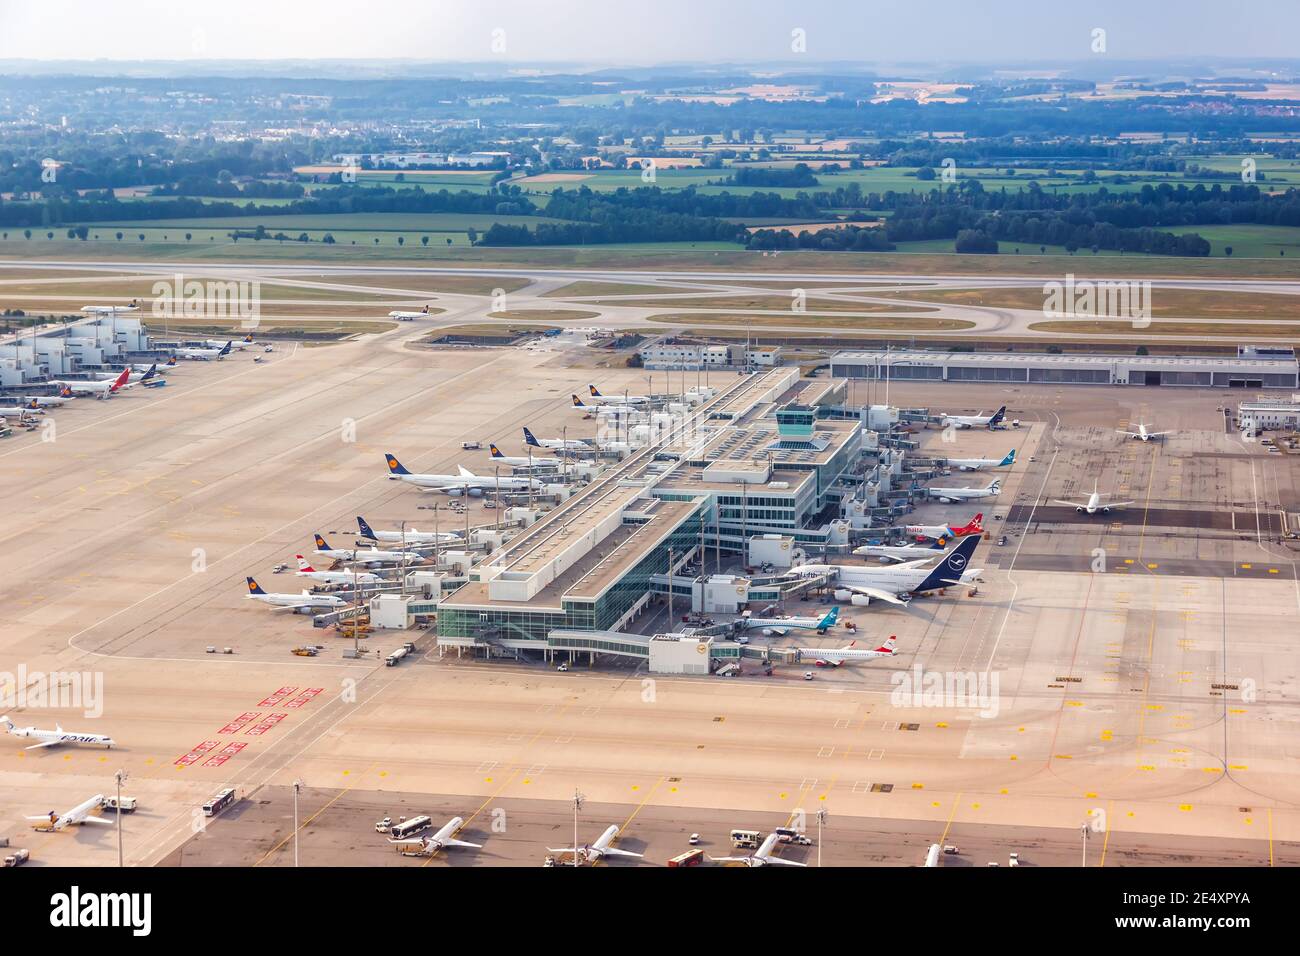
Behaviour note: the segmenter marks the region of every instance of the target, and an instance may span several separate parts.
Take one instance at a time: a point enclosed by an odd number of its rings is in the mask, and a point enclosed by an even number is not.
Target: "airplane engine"
[[[1103,513],[1107,513],[1107,515],[1110,511],[1110,508],[1104,506],[1102,509]]]
[[[482,497],[483,493],[483,489],[479,488],[469,488],[469,496],[477,498]]]
[[[851,605],[855,606],[864,607],[868,606],[870,602],[870,598],[866,595],[860,594],[852,594],[850,601]]]
[[[833,598],[837,601],[845,602],[846,601],[850,601],[853,596],[853,593],[847,589],[836,589],[833,593]]]
[[[1080,514],[1084,513],[1086,508],[1082,507],[1076,507],[1076,512]]]

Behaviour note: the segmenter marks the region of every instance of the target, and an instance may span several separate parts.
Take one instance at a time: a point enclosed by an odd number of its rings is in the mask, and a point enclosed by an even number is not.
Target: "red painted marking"
[[[282,687],[273,694],[260,702],[258,706],[267,707],[272,707],[277,705],[282,701],[294,693],[298,688],[295,686]]]
[[[179,766],[189,766],[197,761],[210,751],[219,746],[219,741],[204,741],[190,751],[173,762]]]
[[[221,734],[232,734],[236,733],[246,725],[261,716],[260,712],[246,712],[226,725],[218,732]]]
[[[288,714],[282,713],[272,713],[253,727],[246,731],[246,735],[259,736],[265,733],[271,729],[277,724],[288,716]]]
[[[311,701],[314,697],[323,692],[323,688],[309,688],[292,700],[284,704],[286,708],[294,709],[299,708]]]
[[[219,767],[243,750],[248,744],[244,742],[235,742],[229,744],[221,749],[218,753],[205,760],[203,766],[208,767]]]

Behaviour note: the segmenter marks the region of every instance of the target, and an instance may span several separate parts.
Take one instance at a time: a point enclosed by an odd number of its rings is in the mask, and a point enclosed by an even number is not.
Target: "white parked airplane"
[[[390,480],[399,480],[425,488],[453,495],[459,495],[466,491],[473,496],[477,496],[488,490],[511,491],[530,490],[540,490],[545,487],[543,482],[534,478],[514,476],[488,477],[478,476],[462,466],[458,466],[458,475],[410,473],[392,454],[385,454]]]
[[[552,451],[589,451],[591,447],[588,442],[578,439],[538,439],[526,425],[523,430],[525,445]]]
[[[983,513],[977,513],[966,525],[960,526],[939,525],[935,526],[919,525],[905,526],[904,531],[907,536],[918,539],[926,539],[943,542],[973,534],[983,534],[982,521]]]
[[[308,562],[302,554],[296,556],[298,567],[297,576],[307,578],[327,585],[344,584],[377,584],[384,580],[380,577],[370,572],[326,571],[315,570]]]
[[[983,569],[971,569],[968,565],[980,538],[968,535],[954,549],[950,549],[934,567],[925,567],[930,561],[915,561],[884,568],[820,564],[806,564],[792,568],[789,573],[798,577],[817,577],[825,575],[832,577],[837,583],[836,599],[854,601],[857,596],[867,600],[854,602],[859,604],[877,600],[904,606],[913,594],[974,582]],[[840,597],[840,591],[848,592],[845,597]]]
[[[214,359],[221,360],[232,350],[234,340],[229,340],[221,347],[187,347],[176,349],[175,354],[180,357],[191,360],[198,360],[205,361]]]
[[[493,464],[521,468],[546,469],[552,471],[560,467],[562,463],[559,459],[553,457],[529,456],[508,456],[502,453],[494,443],[489,443],[490,457]]]
[[[205,340],[208,348],[223,349],[228,345],[232,345],[235,350],[243,351],[247,348],[257,344],[254,340],[253,334],[249,332],[241,340],[230,340],[226,341],[218,340]]]
[[[0,418],[15,418],[20,422],[25,420],[29,417],[34,418],[35,416],[44,414],[43,410],[38,407],[25,406],[8,406],[0,407]]]
[[[109,315],[109,316],[137,311],[139,307],[137,300],[133,299],[130,304],[125,306],[117,305],[84,305],[80,311],[92,315]]]
[[[971,500],[978,500],[990,497],[995,497],[1000,493],[1001,481],[995,478],[986,488],[956,487],[932,487],[924,489],[928,497],[947,503],[952,503]]]
[[[1092,515],[1099,512],[1108,513],[1111,509],[1124,507],[1133,504],[1133,501],[1111,502],[1103,504],[1102,499],[1110,497],[1110,493],[1099,493],[1098,488],[1098,482],[1094,480],[1094,490],[1088,497],[1087,502],[1076,502],[1054,499],[1053,504],[1064,505],[1075,508],[1078,513]]]
[[[601,394],[594,384],[589,384],[588,388],[589,392],[588,404],[603,406],[608,405],[634,406],[647,404],[657,400],[654,396],[628,394],[611,396],[605,396]]]
[[[767,865],[779,865],[799,867],[805,867],[807,864],[772,856],[772,852],[780,839],[777,833],[771,833],[766,837],[761,845],[750,856],[733,857],[709,858],[712,863],[741,863],[748,867],[759,867]]]
[[[797,651],[799,660],[813,660],[818,667],[838,667],[847,662],[866,660],[894,656],[896,652],[896,636],[891,635],[888,640],[875,649],[856,648],[856,640],[840,648],[801,648]]]
[[[461,817],[454,817],[434,834],[398,840],[389,839],[389,843],[400,846],[419,847],[425,854],[431,854],[437,851],[448,847],[471,848],[481,848],[481,845],[455,839],[454,834],[462,827],[464,822]]]
[[[1121,429],[1117,429],[1118,432],[1130,438],[1139,440],[1145,442],[1161,439],[1168,435],[1173,434],[1173,431],[1150,432],[1146,424],[1139,422],[1137,432]]]
[[[374,548],[366,549],[343,549],[331,548],[318,532],[314,536],[317,547],[315,553],[338,561],[351,562],[369,565],[398,564],[414,564],[424,562],[424,556],[413,551],[391,551]]]
[[[429,313],[429,306],[425,305],[421,311],[415,312],[398,310],[390,311],[389,317],[402,321],[414,321],[415,319],[428,317]]]
[[[973,416],[951,415],[944,412],[941,416],[941,427],[953,427],[961,429],[980,427],[992,428],[1000,423],[1005,418],[1006,406],[1002,405],[991,415],[978,414]]]
[[[128,373],[127,384],[133,384],[150,381],[158,375],[156,362],[143,368],[133,365],[129,365],[125,368]],[[97,373],[98,380],[102,381],[115,379],[121,375],[118,371],[108,373]]]
[[[305,590],[299,594],[265,592],[252,577],[247,577],[248,598],[271,605],[277,610],[300,610],[314,608],[333,609],[347,606],[348,602],[336,595],[313,594]]]
[[[628,415],[644,411],[631,404],[594,404],[583,401],[577,394],[571,394],[572,407],[591,413],[615,415]]]
[[[744,617],[737,619],[736,623],[744,630],[761,628],[765,635],[784,635],[793,629],[813,629],[822,632],[834,626],[838,617],[839,607],[832,607],[827,613],[819,617],[799,617],[795,616],[766,618]]]
[[[72,392],[74,396],[83,394],[90,395],[103,399],[110,397],[119,390],[132,387],[129,383],[130,369],[123,369],[116,379],[112,380],[85,381],[55,380],[51,383]]]
[[[405,544],[408,548],[416,546],[457,541],[461,540],[461,534],[454,532],[421,532],[414,528],[408,529],[404,532],[398,531],[374,531],[362,516],[357,516],[360,537],[381,543]]]
[[[951,458],[946,460],[947,465],[962,471],[976,471],[988,468],[997,468],[1013,466],[1016,452],[1013,448],[1007,455],[1000,459],[957,459]]]
[[[36,409],[46,407],[57,407],[73,400],[74,396],[70,389],[62,387],[58,396],[31,396],[24,407],[31,409]]]
[[[852,554],[878,558],[881,563],[902,562],[931,559],[943,553],[943,547],[932,545],[910,544],[901,546],[881,545],[864,545],[854,549]]]
[[[619,827],[611,824],[593,844],[579,848],[548,848],[549,853],[571,853],[575,855],[575,863],[579,860],[590,862],[594,862],[606,856],[613,856],[635,858],[642,858],[643,854],[617,849],[611,845],[619,833]]]
[[[26,816],[26,820],[45,824],[39,829],[62,830],[69,826],[83,824],[92,824],[112,827],[114,821],[98,816],[92,816],[92,811],[102,807],[105,797],[101,794],[97,794],[61,814],[51,810],[48,814],[37,816]]]
[[[55,730],[44,730],[29,726],[24,728],[16,727],[8,716],[2,716],[0,722],[11,736],[23,738],[31,738],[41,741],[24,749],[31,750],[67,744],[84,744],[101,745],[110,750],[116,742],[108,735],[76,733],[64,731],[57,723]]]

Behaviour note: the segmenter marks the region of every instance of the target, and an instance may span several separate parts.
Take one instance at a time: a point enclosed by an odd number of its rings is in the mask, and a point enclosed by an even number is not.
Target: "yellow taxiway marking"
[[[955,797],[943,831],[938,841],[942,846],[945,842],[951,827],[956,810],[963,794],[960,791]]]
[[[348,787],[343,789],[333,798],[326,803],[317,811],[301,822],[297,829],[293,831],[267,852],[254,866],[259,866],[289,842],[297,832],[306,827],[353,788]],[[376,765],[372,764],[365,772],[367,772]]]

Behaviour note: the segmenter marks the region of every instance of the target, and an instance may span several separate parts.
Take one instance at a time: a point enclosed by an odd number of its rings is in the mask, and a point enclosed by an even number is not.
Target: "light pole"
[[[298,798],[302,784],[301,780],[296,780],[292,783],[294,799],[294,866],[296,869],[299,865],[299,842],[298,838],[299,824]]]
[[[821,868],[822,862],[822,828],[828,816],[828,813],[825,807],[819,807],[816,814],[818,828],[817,849],[817,866]]]
[[[1080,827],[1082,839],[1082,861],[1081,866],[1086,868],[1087,864],[1087,850],[1090,828],[1088,823],[1084,822]]]
[[[573,799],[574,817],[574,833],[573,864],[575,869],[580,865],[579,858],[578,833],[578,814],[585,798],[575,787]]]
[[[116,825],[118,841],[118,868],[124,867],[123,836],[123,829],[122,783],[128,776],[127,772],[119,769],[115,774],[117,806],[117,818]]]

